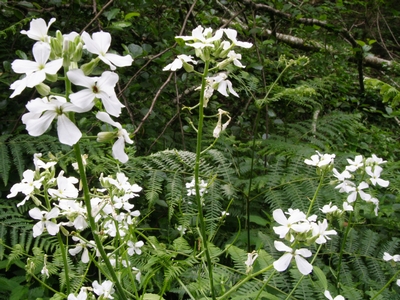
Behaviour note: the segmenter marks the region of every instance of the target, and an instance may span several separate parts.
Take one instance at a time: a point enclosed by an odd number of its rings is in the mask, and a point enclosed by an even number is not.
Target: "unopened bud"
[[[97,135],[97,142],[105,142],[112,141],[116,136],[117,135],[113,132],[99,132]]]
[[[92,59],[89,63],[83,64],[81,67],[81,69],[87,77],[89,75],[93,72],[94,69],[97,65],[100,59],[98,57],[94,59]]]
[[[51,90],[49,86],[43,83],[39,83],[41,84],[35,86],[36,89],[40,95],[44,97],[45,96],[49,95]]]

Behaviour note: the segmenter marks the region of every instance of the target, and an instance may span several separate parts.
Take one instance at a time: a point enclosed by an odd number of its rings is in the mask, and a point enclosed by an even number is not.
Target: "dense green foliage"
[[[221,296],[246,277],[246,254],[257,250],[259,255],[253,271],[256,276],[229,295],[233,299],[285,299],[302,275],[295,269],[273,274],[275,280],[265,283],[274,269],[255,274],[271,265],[282,254],[274,248],[273,210],[295,208],[305,211],[320,183],[314,169],[303,162],[318,150],[324,153],[335,153],[337,168],[341,168],[358,153],[367,156],[374,154],[387,160],[383,177],[391,182],[388,189],[377,190],[380,214],[376,217],[371,207],[363,206],[350,231],[346,232],[347,220],[341,219],[334,224],[342,231],[322,248],[314,264],[319,268],[301,282],[290,299],[325,299],[322,292],[327,289],[348,299],[371,299],[391,280],[385,290],[374,299],[400,299],[400,288],[395,284],[400,267],[383,260],[383,253],[400,254],[400,219],[399,126],[399,73],[398,58],[400,29],[394,25],[400,19],[400,8],[395,0],[352,1],[338,0],[289,1],[218,1],[120,1],[58,0],[29,2],[0,0],[0,96],[0,293],[0,297],[12,299],[50,299],[54,294],[25,273],[28,258],[35,260],[36,274],[40,278],[44,252],[52,259],[47,267],[53,276],[45,282],[57,290],[65,285],[64,266],[53,235],[32,239],[32,222],[27,213],[28,207],[16,207],[16,201],[7,198],[11,186],[20,181],[23,171],[31,167],[33,153],[49,153],[59,159],[59,166],[67,172],[74,172],[68,165],[74,161],[70,147],[58,144],[55,127],[39,138],[28,136],[21,121],[27,100],[39,97],[32,88],[11,100],[9,86],[20,76],[12,72],[11,63],[14,59],[30,57],[31,45],[26,36],[19,33],[34,18],[57,19],[50,30],[75,31],[107,31],[113,35],[112,49],[135,58],[132,67],[119,69],[118,98],[127,107],[119,121],[133,135],[134,145],[126,150],[131,158],[127,164],[116,166],[105,146],[83,142],[83,152],[89,154],[88,180],[120,170],[145,189],[134,203],[143,217],[137,229],[147,239],[142,255],[134,256],[131,263],[141,270],[143,278],[139,290],[169,299],[203,299],[210,296],[210,284],[201,259],[195,208],[185,201],[186,191],[185,184],[192,179],[195,162],[196,132],[190,124],[198,121],[188,108],[199,102],[198,79],[193,73],[161,71],[179,54],[187,52],[183,43],[173,39],[177,35],[189,34],[199,24],[217,29],[222,26],[237,29],[241,40],[252,42],[254,47],[241,51],[246,68],[232,71],[230,78],[240,98],[214,95],[204,113],[212,115],[220,108],[230,112],[232,121],[213,147],[202,156],[199,176],[209,182],[204,211],[216,291]],[[345,196],[337,192],[330,183],[334,178],[326,176],[312,211],[321,217],[320,207],[331,202],[341,208]],[[86,271],[84,264],[69,261],[71,286],[80,287],[79,275]],[[78,122],[87,136],[97,134],[98,126],[84,116]],[[214,123],[205,122],[203,145],[213,144]],[[343,238],[348,238],[342,255],[339,255]],[[177,230],[178,225],[188,229],[184,235]],[[221,211],[229,211],[229,216],[221,218]],[[339,264],[340,285],[336,272]]]

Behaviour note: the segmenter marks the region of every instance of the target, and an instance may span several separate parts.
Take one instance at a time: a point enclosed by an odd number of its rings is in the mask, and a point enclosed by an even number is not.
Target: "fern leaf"
[[[8,147],[5,142],[11,135],[2,135],[0,138],[0,177],[2,177],[4,185],[7,186],[9,177],[9,173],[11,168],[11,166]]]

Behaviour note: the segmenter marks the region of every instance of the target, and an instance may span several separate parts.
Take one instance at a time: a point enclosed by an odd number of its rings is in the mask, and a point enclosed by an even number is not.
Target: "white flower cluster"
[[[251,48],[253,44],[246,42],[237,41],[237,31],[233,29],[220,29],[214,32],[211,28],[204,28],[200,25],[193,30],[191,36],[176,36],[176,39],[183,40],[187,46],[194,48],[196,57],[205,62],[213,61],[216,65],[208,70],[211,72],[217,70],[224,70],[227,66],[232,64],[237,67],[242,68],[246,67],[240,62],[241,54],[237,54],[233,49],[234,47]],[[207,76],[204,88],[204,97],[203,106],[206,107],[214,92],[216,90],[221,94],[227,97],[231,94],[237,97],[240,97],[233,88],[231,81],[227,80],[228,76],[226,72],[220,72],[212,76]],[[194,72],[194,66],[199,63],[193,56],[183,54],[178,56],[175,60],[162,69],[165,71],[177,71],[183,67],[187,72]],[[218,110],[218,122],[213,134],[215,138],[219,137],[221,131],[224,131],[230,122],[230,118],[227,111]],[[221,125],[221,120],[222,114],[228,116],[228,121]],[[224,36],[228,39],[223,40]],[[197,90],[201,89],[200,86]]]
[[[317,216],[313,215],[309,217],[304,213],[298,209],[290,209],[286,212],[283,212],[282,209],[273,210],[273,219],[282,226],[273,227],[274,232],[279,235],[279,238],[284,239],[290,242],[292,244],[291,248],[281,241],[275,241],[274,245],[277,250],[281,252],[285,252],[278,260],[273,263],[275,269],[281,272],[287,269],[292,259],[294,258],[299,271],[304,275],[310,274],[312,270],[312,266],[305,258],[311,257],[312,253],[309,249],[296,247],[297,243],[301,242],[323,244],[327,242],[330,238],[329,236],[338,234],[335,230],[328,230],[328,223],[326,219],[317,222]]]
[[[37,42],[33,46],[32,50],[34,61],[23,59],[16,59],[12,64],[12,68],[17,74],[22,74],[22,78],[14,82],[10,88],[14,91],[10,97],[18,96],[25,88],[36,88],[42,98],[31,99],[26,106],[29,112],[23,115],[22,120],[31,136],[40,136],[48,130],[53,120],[57,119],[57,131],[60,142],[71,146],[77,143],[83,135],[72,120],[73,113],[85,113],[100,105],[105,111],[97,115],[98,119],[118,128],[117,133],[108,133],[108,140],[117,139],[113,147],[113,157],[124,163],[129,159],[124,151],[125,143],[133,143],[126,132],[119,123],[113,121],[109,115],[118,117],[124,105],[118,100],[114,89],[119,78],[113,71],[118,67],[130,66],[134,60],[130,55],[122,56],[108,52],[111,44],[111,35],[106,32],[96,32],[90,36],[86,31],[80,35],[75,32],[63,35],[59,30],[54,37],[48,35],[49,26],[56,21],[53,17],[48,24],[42,19],[33,19],[30,24],[30,30],[21,32]],[[44,83],[46,79],[53,82],[57,80],[57,74],[62,67],[64,67],[68,81],[77,86],[75,94],[70,90],[66,90],[66,97],[52,93],[50,87]],[[100,77],[88,77],[101,60],[112,70],[103,72]],[[98,57],[87,63],[77,67],[82,57],[83,49]],[[101,137],[106,133],[100,133]]]
[[[193,178],[191,182],[185,184],[186,186],[187,192],[187,196],[191,196],[191,195],[195,196],[196,195],[195,184],[195,179]],[[202,179],[199,183],[199,193],[201,197],[205,194],[203,193],[207,193],[207,182],[206,182],[203,180]]]
[[[382,158],[378,158],[374,153],[371,157],[366,158],[361,155],[355,156],[354,160],[347,159],[348,165],[346,166],[344,171],[341,173],[334,168],[333,170],[333,174],[336,179],[336,183],[340,183],[334,188],[339,190],[340,193],[347,193],[347,198],[343,205],[345,211],[346,210],[351,211],[358,197],[366,202],[371,203],[375,205],[375,210],[374,208],[375,215],[378,215],[379,204],[379,200],[371,194],[370,183],[374,186],[388,187],[389,181],[379,178],[383,169],[380,165],[386,163]],[[361,178],[361,180],[356,181],[357,178]]]
[[[34,160],[35,170],[25,170],[23,180],[12,187],[8,198],[16,197],[20,192],[26,196],[17,206],[24,205],[28,200],[32,200],[37,206],[29,210],[29,215],[37,221],[33,228],[33,236],[37,237],[46,232],[51,235],[56,235],[62,229],[64,234],[72,235],[72,239],[75,243],[75,247],[69,247],[68,251],[71,256],[75,256],[81,253],[81,261],[87,264],[90,260],[90,255],[100,256],[98,252],[94,241],[85,239],[80,233],[88,227],[88,213],[83,201],[79,199],[79,191],[76,186],[80,181],[74,177],[65,177],[63,170],[56,176],[55,161],[44,162],[41,154],[34,154]],[[101,175],[99,179],[102,188],[93,190],[91,199],[92,213],[98,227],[98,232],[103,240],[117,237],[121,239],[125,245],[127,256],[141,255],[144,242],[137,239],[134,234],[134,228],[140,215],[139,211],[134,209],[134,205],[129,201],[133,198],[137,197],[142,188],[136,184],[131,184],[125,174],[117,173],[115,177]],[[98,295],[110,295],[111,287],[105,282],[101,285],[93,283],[94,292]],[[77,298],[73,295],[67,299],[84,299],[87,289],[82,289]],[[46,262],[41,273],[48,275]],[[137,274],[137,278],[140,282],[140,270],[132,268]],[[43,197],[47,200],[45,206],[38,198]],[[124,265],[124,261],[120,261],[119,265]],[[110,296],[102,296],[106,298]]]

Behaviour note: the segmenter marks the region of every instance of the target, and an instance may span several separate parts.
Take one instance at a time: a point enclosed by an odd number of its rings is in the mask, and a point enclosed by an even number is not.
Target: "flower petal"
[[[71,146],[75,144],[79,141],[82,136],[82,134],[78,128],[67,116],[63,114],[58,116],[57,128],[58,134],[59,139],[61,143]]]

